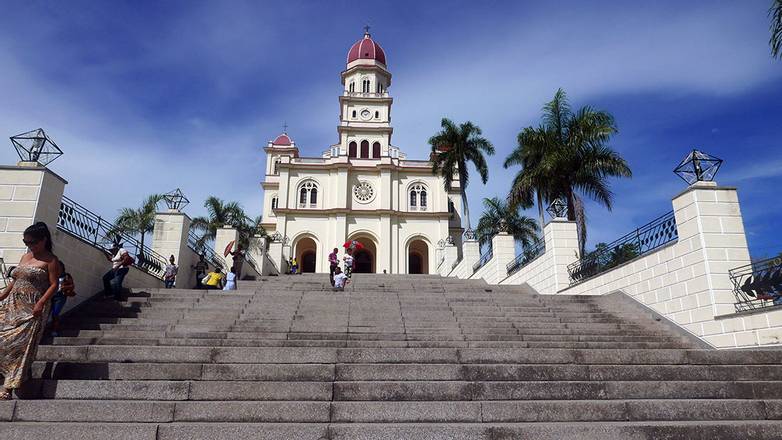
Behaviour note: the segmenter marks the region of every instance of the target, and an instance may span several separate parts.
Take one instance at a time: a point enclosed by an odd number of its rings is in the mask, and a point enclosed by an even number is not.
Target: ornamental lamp
[[[163,197],[166,204],[170,211],[180,212],[183,208],[189,204],[189,199],[187,199],[179,188],[164,194]]]
[[[565,218],[567,214],[567,205],[561,198],[557,198],[551,202],[549,206],[546,210],[553,218]]]
[[[713,181],[716,174],[723,162],[723,160],[695,149],[688,153],[685,157],[675,169],[673,172],[690,185],[692,185],[700,181],[709,182]]]
[[[50,137],[49,138],[41,127],[40,128],[30,131],[10,137],[10,139],[20,159],[19,165],[36,166],[46,166],[63,154],[62,151]]]

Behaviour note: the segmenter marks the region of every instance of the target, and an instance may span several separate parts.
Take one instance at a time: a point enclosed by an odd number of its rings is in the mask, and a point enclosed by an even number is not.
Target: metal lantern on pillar
[[[179,188],[164,194],[163,197],[166,204],[169,209],[175,211],[180,211],[189,204],[189,199],[186,198]]]
[[[34,130],[10,137],[12,143],[22,162],[28,162],[39,163],[45,166],[52,162],[64,153],[61,150],[52,139],[48,137],[42,128],[39,128]]]
[[[715,176],[723,161],[720,159],[698,150],[692,150],[680,163],[673,172],[676,174],[690,185],[700,181],[713,181]]]
[[[552,202],[546,210],[553,218],[565,218],[567,214],[567,205],[561,198],[557,198]]]

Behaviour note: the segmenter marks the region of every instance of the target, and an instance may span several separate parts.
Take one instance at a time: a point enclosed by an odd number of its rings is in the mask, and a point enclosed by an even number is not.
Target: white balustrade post
[[[547,258],[549,268],[552,272],[551,281],[545,288],[540,288],[538,293],[545,294],[554,294],[570,285],[570,281],[569,274],[567,269],[569,265],[578,260],[579,256],[579,248],[576,222],[567,220],[564,218],[554,218],[544,226],[545,257]]]
[[[231,241],[238,241],[239,237],[238,230],[231,226],[227,225],[217,229],[214,246],[215,253],[221,256],[223,256],[225,249]],[[231,267],[233,267],[234,263],[233,255],[229,255],[224,258],[227,266],[222,270],[226,273],[230,272]],[[232,249],[236,250],[236,243]]]
[[[175,263],[179,266],[176,282],[176,288],[190,288],[196,284],[191,266],[195,265],[198,259],[197,254],[188,248],[188,242],[191,220],[188,215],[177,210],[172,210],[155,214],[155,223],[152,236],[152,250],[160,255],[168,262],[170,256],[174,255]]]
[[[35,162],[21,162],[16,166],[0,166],[0,255],[7,265],[16,265],[26,251],[26,247],[22,242],[22,232],[29,226],[39,221],[46,223],[54,239],[56,239],[58,216],[66,182],[63,178],[46,168]]]

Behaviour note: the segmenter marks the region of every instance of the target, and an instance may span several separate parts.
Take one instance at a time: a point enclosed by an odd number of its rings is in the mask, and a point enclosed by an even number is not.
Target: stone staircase
[[[0,402],[0,438],[5,439],[295,439],[604,439],[782,439],[782,350],[719,351],[707,349],[623,296],[587,297],[536,296],[518,286],[491,286],[479,281],[423,276],[357,275],[346,292],[330,292],[326,275],[299,275],[240,282],[240,291],[134,290],[126,302],[93,300],[68,317],[63,334],[40,347],[33,375],[20,400]]]

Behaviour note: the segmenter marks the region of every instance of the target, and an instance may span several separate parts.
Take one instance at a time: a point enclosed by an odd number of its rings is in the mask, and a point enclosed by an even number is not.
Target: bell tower
[[[341,73],[343,92],[340,98],[340,123],[337,130],[340,136],[339,154],[357,158],[376,159],[386,156],[397,156],[396,149],[390,146],[393,129],[390,124],[392,99],[388,92],[391,82],[391,74],[387,69],[385,53],[379,44],[373,40],[367,25],[363,37],[352,46],[348,52],[346,70]]]

